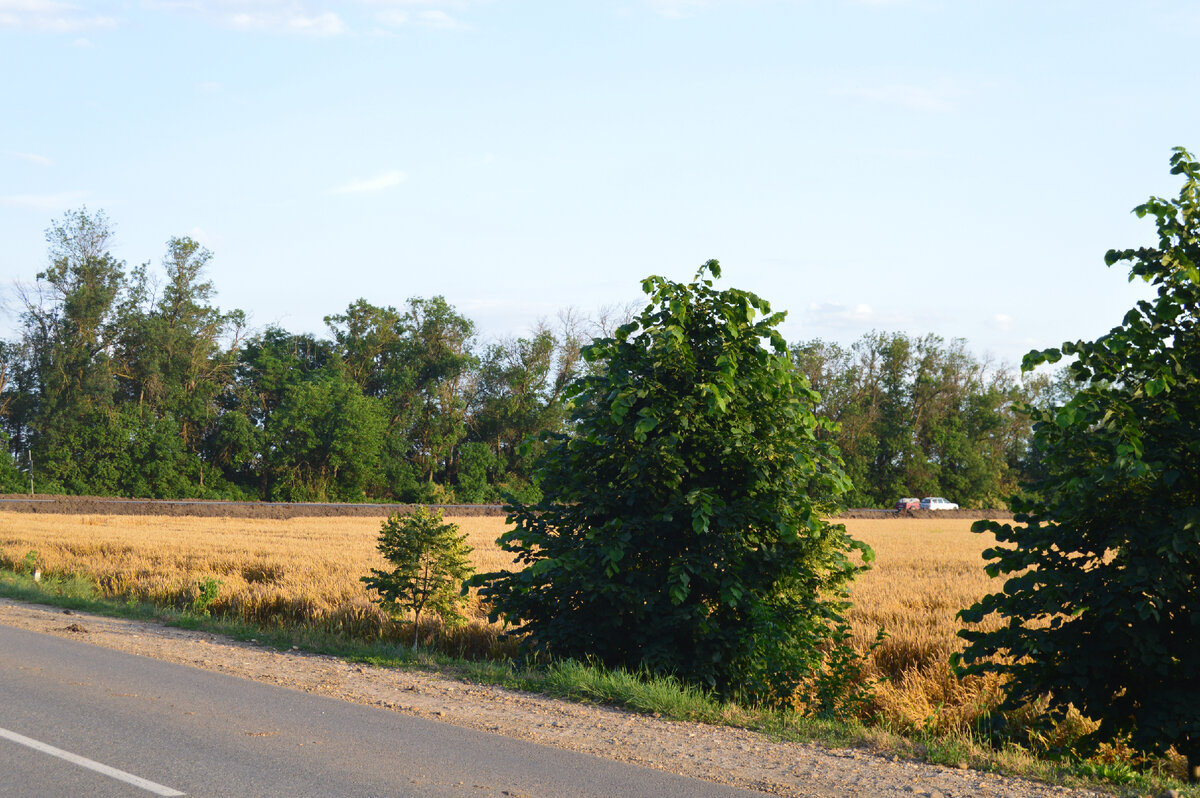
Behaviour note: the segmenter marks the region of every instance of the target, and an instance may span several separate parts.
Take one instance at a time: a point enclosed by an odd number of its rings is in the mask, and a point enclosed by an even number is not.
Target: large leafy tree
[[[546,325],[539,325],[531,337],[502,340],[489,346],[481,360],[467,423],[468,443],[460,453],[457,468],[460,484],[473,463],[467,452],[474,453],[474,462],[480,461],[477,446],[487,446],[493,466],[505,476],[504,490],[513,494],[529,491],[533,461],[540,450],[534,439],[543,431],[562,431],[566,416],[565,391],[580,365],[580,334],[572,324],[564,323],[561,333],[557,334]]]
[[[232,381],[244,319],[242,311],[224,313],[212,305],[213,285],[201,277],[212,255],[194,240],[186,237],[169,239],[163,265],[166,281],[157,300],[151,298],[153,283],[145,265],[133,269],[128,290],[118,309],[116,347],[118,394],[125,415],[130,415],[127,407],[134,407],[142,430],[173,430],[164,434],[179,437],[179,446],[148,446],[146,467],[163,473],[179,471],[181,492],[204,493],[206,464],[202,457],[209,436],[213,434],[219,413],[218,398]],[[159,492],[152,495],[174,496],[178,492]]]
[[[1027,355],[1024,368],[1073,356],[1068,369],[1078,391],[1063,405],[1028,409],[1035,426],[1034,447],[1040,464],[1031,499],[1013,501],[1014,523],[981,522],[975,528],[993,532],[1001,546],[986,551],[989,574],[1007,576],[1003,589],[960,613],[970,623],[995,615],[1003,623],[991,631],[961,631],[969,643],[959,663],[969,672],[1000,672],[1010,677],[1007,707],[1049,696],[1049,718],[1061,717],[1070,705],[1101,722],[1094,741],[1126,736],[1142,750],[1161,751],[1173,746],[1187,757],[1190,781],[1200,776],[1200,477],[1200,167],[1187,150],[1175,150],[1171,172],[1185,178],[1177,200],[1153,198],[1134,211],[1157,221],[1158,246],[1107,252],[1107,264],[1130,263],[1130,279],[1140,278],[1156,288],[1154,298],[1139,302],[1116,328],[1093,342],[1079,341]]]
[[[288,385],[278,406],[266,421],[264,431],[265,449],[263,467],[268,486],[267,497],[278,500],[298,501],[362,500],[377,471],[384,428],[383,412],[377,399],[363,396],[358,385],[335,368],[328,368],[308,379]]]
[[[971,355],[960,338],[946,342],[936,336],[913,337],[903,333],[871,332],[848,347],[818,340],[801,342],[792,349],[793,361],[823,398],[817,412],[836,422],[836,431],[829,433],[839,447],[854,488],[847,500],[858,506],[889,506],[900,495],[947,495],[964,506],[994,507],[1015,489],[1015,476],[1028,440],[1028,421],[1012,411],[1019,389],[1004,369],[995,368]]]
[[[271,496],[277,480],[278,452],[272,451],[285,439],[278,435],[274,441],[267,441],[267,429],[272,426],[272,416],[288,399],[299,383],[319,379],[323,374],[337,370],[337,359],[329,344],[306,334],[293,334],[273,325],[247,341],[240,351],[233,379],[218,398],[219,414],[204,444],[209,462],[221,471],[224,478],[261,497]],[[287,429],[288,423],[273,425],[276,432]]]
[[[515,624],[532,650],[562,657],[595,658],[611,665],[669,673],[749,700],[786,701],[839,641],[846,584],[858,569],[850,554],[870,550],[848,537],[843,526],[826,522],[847,487],[836,451],[815,434],[821,426],[812,409],[818,398],[791,366],[785,344],[776,327],[783,317],[753,293],[712,287],[720,265],[709,260],[689,285],[651,276],[642,285],[651,302],[635,320],[583,349],[591,368],[567,392],[573,403],[571,434],[551,434],[537,468],[544,497],[535,504],[513,504],[509,520],[516,525],[500,541],[525,566],[521,570],[481,575],[474,580],[496,612]]]
[[[476,361],[472,351],[475,326],[439,296],[428,299],[411,297],[403,311],[390,307],[378,307],[359,299],[343,313],[325,318],[334,336],[334,350],[342,357],[348,376],[359,384],[364,395],[380,400],[387,420],[382,461],[382,492],[405,501],[430,501],[439,498],[436,483],[449,481],[458,447],[466,434],[465,421],[467,399]]]
[[[112,465],[96,453],[120,445],[119,426],[116,421],[114,364],[110,353],[114,342],[117,300],[125,286],[124,264],[113,257],[108,249],[112,236],[112,227],[103,212],[89,213],[86,208],[67,213],[46,231],[51,263],[38,276],[36,288],[23,292],[23,361],[19,381],[28,396],[15,420],[21,445],[32,448],[50,478],[75,491],[99,490],[116,491],[110,475]]]

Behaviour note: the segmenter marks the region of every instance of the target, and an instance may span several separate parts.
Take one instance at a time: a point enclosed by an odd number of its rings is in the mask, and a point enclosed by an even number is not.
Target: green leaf
[[[658,423],[658,419],[648,415],[640,417],[634,429],[634,438],[640,441],[644,441],[647,433],[654,429]]]

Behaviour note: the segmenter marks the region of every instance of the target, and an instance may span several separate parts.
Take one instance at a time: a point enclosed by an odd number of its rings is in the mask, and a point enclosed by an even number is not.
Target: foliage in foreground
[[[460,585],[475,571],[469,559],[472,550],[456,524],[443,521],[442,511],[419,507],[410,513],[392,515],[382,524],[378,546],[380,553],[395,567],[390,571],[372,570],[370,576],[362,577],[362,581],[379,595],[381,605],[391,613],[413,613],[413,649],[418,645],[421,613],[427,610],[446,625],[453,626],[462,623],[461,607],[467,602]]]
[[[813,719],[794,712],[722,701],[717,696],[671,678],[604,667],[592,662],[519,660],[508,657],[481,660],[455,652],[445,636],[436,647],[415,652],[402,642],[368,641],[356,635],[298,623],[264,625],[217,615],[207,617],[176,608],[101,597],[94,581],[82,576],[49,574],[38,584],[18,561],[0,569],[0,596],[118,617],[146,620],[191,629],[201,629],[284,651],[296,648],[376,666],[434,672],[446,677],[535,692],[576,701],[601,703],[672,719],[738,727],[758,731],[782,740],[819,744],[831,748],[853,747],[953,766],[965,763],[977,769],[1041,779],[1054,783],[1098,784],[1123,796],[1155,794],[1181,785],[1168,775],[1168,763],[1130,758],[1126,750],[1116,746],[1087,761],[1048,761],[1021,747],[994,748],[985,737],[963,732],[901,734],[840,719]],[[1180,788],[1180,796],[1200,796],[1200,792]]]
[[[961,658],[967,673],[997,672],[1010,676],[1005,708],[1039,700],[1048,700],[1048,719],[1062,719],[1071,706],[1100,722],[1091,743],[1128,740],[1135,750],[1161,752],[1173,747],[1187,757],[1190,780],[1200,779],[1200,579],[1200,281],[1200,167],[1184,149],[1176,149],[1171,172],[1185,177],[1178,200],[1152,199],[1134,210],[1139,217],[1155,217],[1159,246],[1107,252],[1106,263],[1131,262],[1130,278],[1139,277],[1157,288],[1155,299],[1139,302],[1116,328],[1094,342],[1079,341],[1026,356],[1025,369],[1069,355],[1078,358],[1068,366],[1079,392],[1061,407],[1030,411],[1044,474],[1032,485],[1040,499],[1013,502],[1016,523],[978,522],[974,529],[994,532],[999,542],[1014,545],[987,550],[990,574],[1008,576],[1002,592],[989,595],[960,615],[970,623],[995,614],[1005,622],[991,631],[962,631],[969,644]]]
[[[735,289],[717,291],[705,272],[719,278],[719,264],[709,260],[689,285],[651,276],[642,285],[651,302],[635,320],[583,350],[591,371],[571,386],[573,435],[552,436],[537,466],[544,498],[535,504],[512,503],[509,521],[516,526],[499,541],[524,566],[519,571],[482,574],[474,579],[484,600],[516,627],[528,650],[561,659],[596,659],[606,665],[675,676],[749,701],[785,704],[845,646],[846,583],[861,569],[849,557],[856,548],[869,560],[870,548],[849,538],[843,525],[828,522],[847,486],[836,451],[815,435],[822,425],[812,411],[818,398],[792,366],[777,327],[783,317],[756,295]]]

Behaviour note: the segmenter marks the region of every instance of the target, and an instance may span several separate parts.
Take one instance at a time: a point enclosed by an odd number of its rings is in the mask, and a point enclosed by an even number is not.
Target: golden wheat
[[[359,579],[373,568],[387,568],[376,548],[382,518],[302,518],[281,520],[152,516],[52,515],[0,512],[0,566],[20,564],[28,551],[36,551],[38,564],[46,573],[79,573],[92,577],[105,595],[181,607],[189,605],[197,594],[197,583],[209,578],[221,580],[220,591],[210,610],[262,623],[300,622],[370,638],[397,636],[396,624],[380,609]],[[482,571],[512,567],[512,559],[494,544],[503,524],[501,518],[464,517],[452,519],[468,537],[476,567]],[[491,649],[497,633],[483,629],[483,614],[475,604],[471,607],[472,626],[486,638],[472,649]]]
[[[1000,586],[986,575],[981,552],[996,544],[991,533],[970,533],[971,519],[916,519],[852,519],[845,521],[849,534],[873,547],[877,561],[851,588],[853,607],[849,614],[858,651],[868,651],[880,627],[888,636],[868,659],[868,675],[886,679],[877,686],[875,711],[887,721],[903,728],[927,728],[944,731],[965,729],[982,713],[994,707],[1002,696],[996,678],[955,678],[948,665],[950,654],[961,650],[964,642],[956,635],[962,624],[955,618],[957,612]]]
[[[382,518],[225,519],[153,516],[51,515],[0,512],[0,564],[13,567],[34,549],[45,572],[86,574],[95,580],[106,595],[184,607],[196,596],[198,581],[219,578],[222,587],[212,609],[262,623],[296,622],[317,624],[369,638],[394,636],[397,630],[359,580],[371,569],[386,567],[375,547]],[[887,678],[878,687],[874,712],[899,727],[958,728],[995,703],[1000,693],[994,681],[955,679],[946,665],[950,654],[961,647],[955,613],[997,587],[983,572],[982,550],[993,544],[990,535],[969,533],[969,519],[910,519],[846,520],[849,533],[876,549],[875,566],[853,584],[851,616],[856,647],[866,654],[881,626],[888,636],[868,657],[867,675]],[[513,568],[512,559],[494,543],[506,526],[500,517],[453,517],[474,549],[472,559],[479,572]],[[484,639],[468,646],[473,651],[495,650],[497,632],[474,605],[471,633]]]

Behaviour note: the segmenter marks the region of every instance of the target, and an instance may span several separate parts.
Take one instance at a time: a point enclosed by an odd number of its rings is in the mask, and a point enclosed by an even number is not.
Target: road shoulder
[[[209,633],[178,629],[140,621],[105,617],[0,599],[0,624],[77,639],[82,642],[470,728],[780,796],[835,796],[926,795],[1025,798],[1099,796],[1103,793],[1054,787],[1031,781],[890,758],[855,749],[829,751],[814,745],[778,742],[751,731],[658,719],[610,708],[586,705],[490,686],[468,684],[431,675],[349,663],[327,656],[298,652],[278,652]]]

